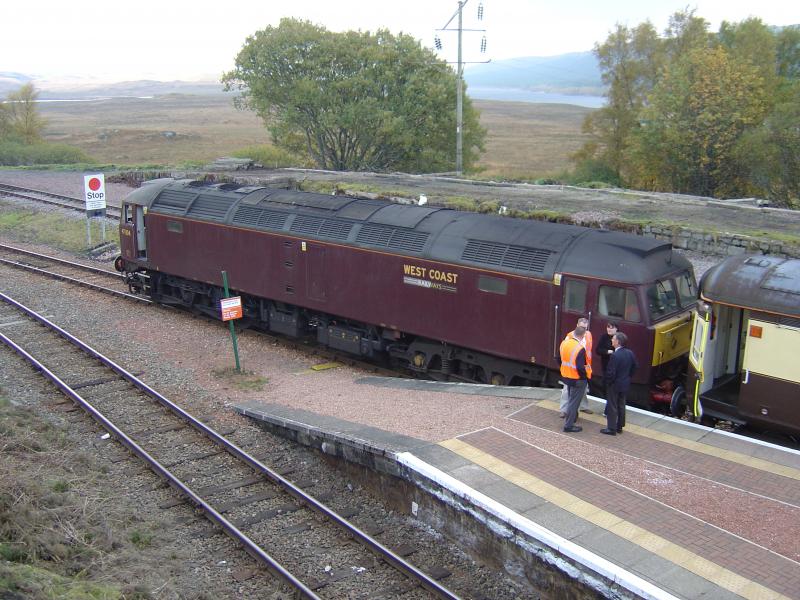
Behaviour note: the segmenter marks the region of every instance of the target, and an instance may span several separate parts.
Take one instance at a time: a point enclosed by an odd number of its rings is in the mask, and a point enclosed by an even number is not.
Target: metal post
[[[91,227],[91,219],[87,214],[86,223],[87,246],[87,248],[91,248],[92,246]]]
[[[236,369],[237,372],[241,372],[236,333],[233,318],[229,322],[230,332],[233,346]],[[227,273],[223,269],[222,274],[225,298],[230,297],[228,285]]]
[[[463,25],[462,18],[462,12],[464,1],[459,0],[458,5],[458,43],[457,86],[457,96],[456,117],[457,121],[456,138],[456,171],[457,175],[461,175],[463,170],[463,143],[462,139],[463,119],[463,73],[462,50],[462,29]]]

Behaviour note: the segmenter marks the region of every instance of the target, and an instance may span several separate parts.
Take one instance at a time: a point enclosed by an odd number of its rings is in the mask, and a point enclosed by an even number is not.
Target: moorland
[[[99,163],[123,165],[159,164],[163,165],[202,164],[254,145],[269,144],[269,136],[260,118],[250,111],[235,109],[231,94],[169,94],[150,98],[114,98],[103,100],[41,103],[41,114],[47,121],[45,140],[77,146]],[[485,176],[501,177],[541,178],[570,168],[569,155],[579,149],[586,137],[581,133],[582,120],[592,109],[567,104],[542,104],[477,100],[473,103],[481,112],[481,123],[487,130],[486,150],[478,164]]]

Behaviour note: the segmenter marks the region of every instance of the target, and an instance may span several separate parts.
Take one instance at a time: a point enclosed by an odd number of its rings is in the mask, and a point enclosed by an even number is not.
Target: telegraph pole
[[[482,29],[463,29],[463,9],[470,0],[459,0],[457,10],[440,31],[454,31],[447,28],[457,17],[457,59],[456,106],[456,175],[462,175],[463,171],[463,71],[465,63],[463,59],[462,35],[464,31],[486,32]],[[483,20],[483,4],[480,3],[478,9],[478,19]],[[486,40],[485,35],[481,42],[481,53],[486,51]],[[438,50],[442,49],[441,40],[436,36],[435,45]],[[491,62],[489,61],[476,61],[480,62]]]
[[[462,9],[468,0],[459,0],[458,5],[458,31],[457,70],[457,90],[456,113],[456,174],[461,177],[463,169],[463,139],[462,135],[463,125],[463,72],[462,49],[462,34],[463,30]]]

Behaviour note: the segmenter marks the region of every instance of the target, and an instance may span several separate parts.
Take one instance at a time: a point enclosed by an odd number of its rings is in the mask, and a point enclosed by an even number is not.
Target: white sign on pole
[[[84,189],[85,205],[86,211],[101,211],[106,209],[106,196],[105,189],[104,174],[100,173],[101,174],[84,175]]]

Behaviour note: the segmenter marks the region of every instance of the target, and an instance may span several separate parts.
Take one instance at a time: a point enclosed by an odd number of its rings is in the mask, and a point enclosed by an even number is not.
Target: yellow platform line
[[[544,499],[577,516],[617,535],[721,587],[750,600],[790,600],[789,598],[756,582],[741,576],[682,547],[575,496],[458,439],[451,439],[438,443],[444,447],[516,485]]]
[[[625,432],[639,435],[686,449],[738,464],[800,481],[800,470],[788,466],[782,465],[734,451],[724,449],[649,428],[627,423],[625,427]],[[544,400],[537,403],[536,406],[555,411],[559,411],[559,403],[552,401]],[[585,414],[581,413],[579,417],[605,426],[606,420],[602,416]]]

